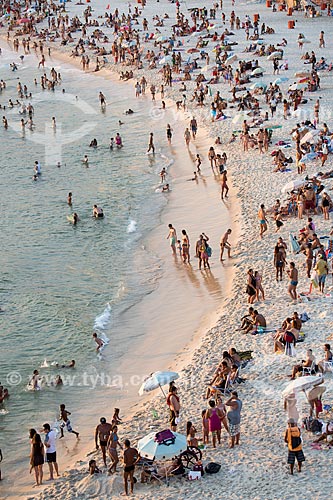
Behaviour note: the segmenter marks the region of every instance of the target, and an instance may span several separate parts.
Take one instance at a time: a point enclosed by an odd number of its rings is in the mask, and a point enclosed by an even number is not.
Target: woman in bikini
[[[117,450],[117,446],[119,446],[122,450],[123,448],[121,444],[120,445],[119,439],[117,434],[117,430],[118,430],[117,426],[114,426],[108,440],[107,445],[108,452],[112,463],[109,469],[109,472],[112,473],[112,472],[116,473],[116,467],[119,461]]]

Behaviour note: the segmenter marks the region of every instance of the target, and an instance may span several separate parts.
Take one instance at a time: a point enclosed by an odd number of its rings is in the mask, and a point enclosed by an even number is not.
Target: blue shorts
[[[318,278],[318,282],[322,284],[324,284],[326,279],[326,276],[328,275],[324,274],[323,275],[319,275]]]

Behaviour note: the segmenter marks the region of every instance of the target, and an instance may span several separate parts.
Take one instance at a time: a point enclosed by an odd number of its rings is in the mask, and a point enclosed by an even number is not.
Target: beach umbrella
[[[196,53],[200,52],[199,49],[195,48],[191,48],[187,50],[187,53]]]
[[[291,85],[290,85],[288,90],[291,91],[299,90],[303,90],[307,88],[308,86],[308,84],[306,83],[295,83]]]
[[[239,114],[238,114],[233,118],[232,122],[234,125],[242,123],[244,120],[248,119],[248,113],[244,112]]]
[[[161,60],[160,58],[159,64],[161,65],[172,61],[172,57],[168,55],[166,56],[164,56]]]
[[[262,82],[256,82],[252,84],[251,84],[249,88],[251,90],[253,90],[257,88],[261,88],[265,90],[267,88],[267,84],[266,84]]]
[[[325,391],[326,391],[326,387],[321,385],[319,386],[314,387],[308,392],[307,396],[308,400],[312,400],[318,398],[320,398]]]
[[[299,108],[296,110],[291,112],[291,115],[294,117],[303,119],[312,117],[312,113],[314,112],[308,108]]]
[[[227,63],[225,64],[232,63],[238,60],[238,58],[236,54],[235,54],[228,56],[228,57],[225,62]]]
[[[264,73],[264,70],[260,67],[255,68],[252,72],[251,75],[252,76],[254,76],[259,75]]]
[[[275,79],[273,83],[273,85],[279,85],[279,84],[287,82],[290,79],[287,77],[280,77],[276,79]]]
[[[156,431],[150,433],[138,441],[137,448],[142,458],[146,458],[152,460],[170,459],[175,457],[181,453],[187,450],[187,440],[185,435],[180,434],[176,432],[172,432],[174,438],[174,442],[168,445],[155,441],[156,435]]]
[[[316,129],[313,129],[309,131],[301,138],[300,143],[302,144],[306,142],[318,142],[319,140],[320,131]]]
[[[272,60],[276,58],[281,59],[282,57],[282,53],[280,51],[276,51],[272,53],[267,57],[267,60],[271,61]]]
[[[281,190],[282,193],[284,194],[290,192],[303,186],[306,182],[305,180],[300,179],[296,179],[291,181],[290,181],[283,186]]]
[[[144,381],[139,390],[139,395],[142,396],[145,392],[150,392],[158,388],[160,388],[165,397],[165,394],[161,386],[167,385],[175,380],[179,378],[178,373],[174,372],[158,371],[153,373]]]
[[[282,393],[283,396],[286,396],[294,392],[299,392],[305,390],[307,390],[311,388],[322,380],[322,376],[314,376],[311,375],[307,376],[299,377],[289,383],[285,388]]]
[[[309,153],[305,155],[304,155],[301,160],[303,163],[307,163],[316,160],[318,157],[318,153]]]

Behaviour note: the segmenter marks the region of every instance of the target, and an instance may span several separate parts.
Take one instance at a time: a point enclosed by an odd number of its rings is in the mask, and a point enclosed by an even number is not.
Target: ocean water
[[[0,60],[0,77],[7,82],[7,89],[0,94],[0,105],[7,105],[8,99],[17,100],[17,81],[27,85],[33,96],[31,102],[35,109],[33,120],[37,127],[32,131],[21,132],[19,106],[1,113],[7,117],[10,126],[6,131],[0,123],[1,164],[0,198],[1,202],[0,307],[4,310],[0,315],[0,382],[10,390],[10,399],[0,406],[0,444],[6,459],[6,470],[17,477],[28,463],[29,444],[27,434],[29,427],[39,428],[45,421],[54,421],[59,403],[64,402],[73,412],[74,423],[81,422],[76,414],[84,404],[93,416],[96,409],[89,407],[90,391],[94,388],[94,398],[104,398],[105,386],[115,385],[108,378],[100,385],[89,379],[103,367],[104,372],[111,373],[114,366],[96,357],[92,335],[94,330],[111,341],[105,350],[114,365],[127,351],[127,342],[113,343],[114,325],[122,326],[119,317],[146,294],[151,292],[159,275],[160,263],[155,255],[146,260],[142,239],[157,223],[160,212],[167,202],[167,198],[156,190],[159,183],[159,171],[173,162],[165,150],[165,120],[153,120],[150,97],[135,100],[133,81],[131,86],[87,74],[62,63],[53,62],[55,69],[61,72],[63,82],[54,92],[44,91],[33,83],[33,79],[44,72],[36,69],[36,58],[28,55],[15,73],[10,70],[9,63],[19,58],[4,48]],[[45,384],[40,392],[27,391],[27,384],[34,369],[39,369]],[[158,153],[154,156],[146,154],[148,135],[153,129]],[[119,131],[125,147],[110,151],[108,142]],[[97,221],[90,217],[94,203],[104,208],[105,218]],[[76,371],[58,369],[53,364],[66,362],[75,358],[77,365]],[[66,385],[60,389],[47,386],[60,372]],[[32,180],[34,163],[40,161],[42,174],[36,183]],[[80,223],[74,228],[66,218],[74,211],[79,214]],[[104,114],[100,109],[98,95],[101,90],[106,95],[107,105]],[[99,145],[96,150],[88,147],[92,138],[96,138]],[[73,192],[73,207],[67,205],[67,192]],[[89,169],[80,162],[86,153],[89,158]],[[123,113],[129,107],[136,112],[129,116]],[[51,127],[51,116],[56,118],[56,130]],[[44,71],[49,74],[50,65]]]

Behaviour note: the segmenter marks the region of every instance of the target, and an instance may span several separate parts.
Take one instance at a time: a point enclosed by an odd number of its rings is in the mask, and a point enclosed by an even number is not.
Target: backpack
[[[314,433],[318,433],[321,432],[322,428],[322,424],[318,419],[314,419],[311,423],[310,425],[310,429],[309,430]]]
[[[212,253],[212,250],[210,246],[208,244],[206,247],[206,253],[208,257],[211,257]]]
[[[158,443],[158,444],[162,444],[168,446],[172,444],[174,444],[176,438],[172,432],[170,432],[172,431],[168,429],[163,431],[158,432],[155,436],[154,441]]]
[[[221,464],[215,463],[216,462],[211,462],[207,464],[205,468],[205,472],[208,474],[213,474],[218,473],[221,467]]]

